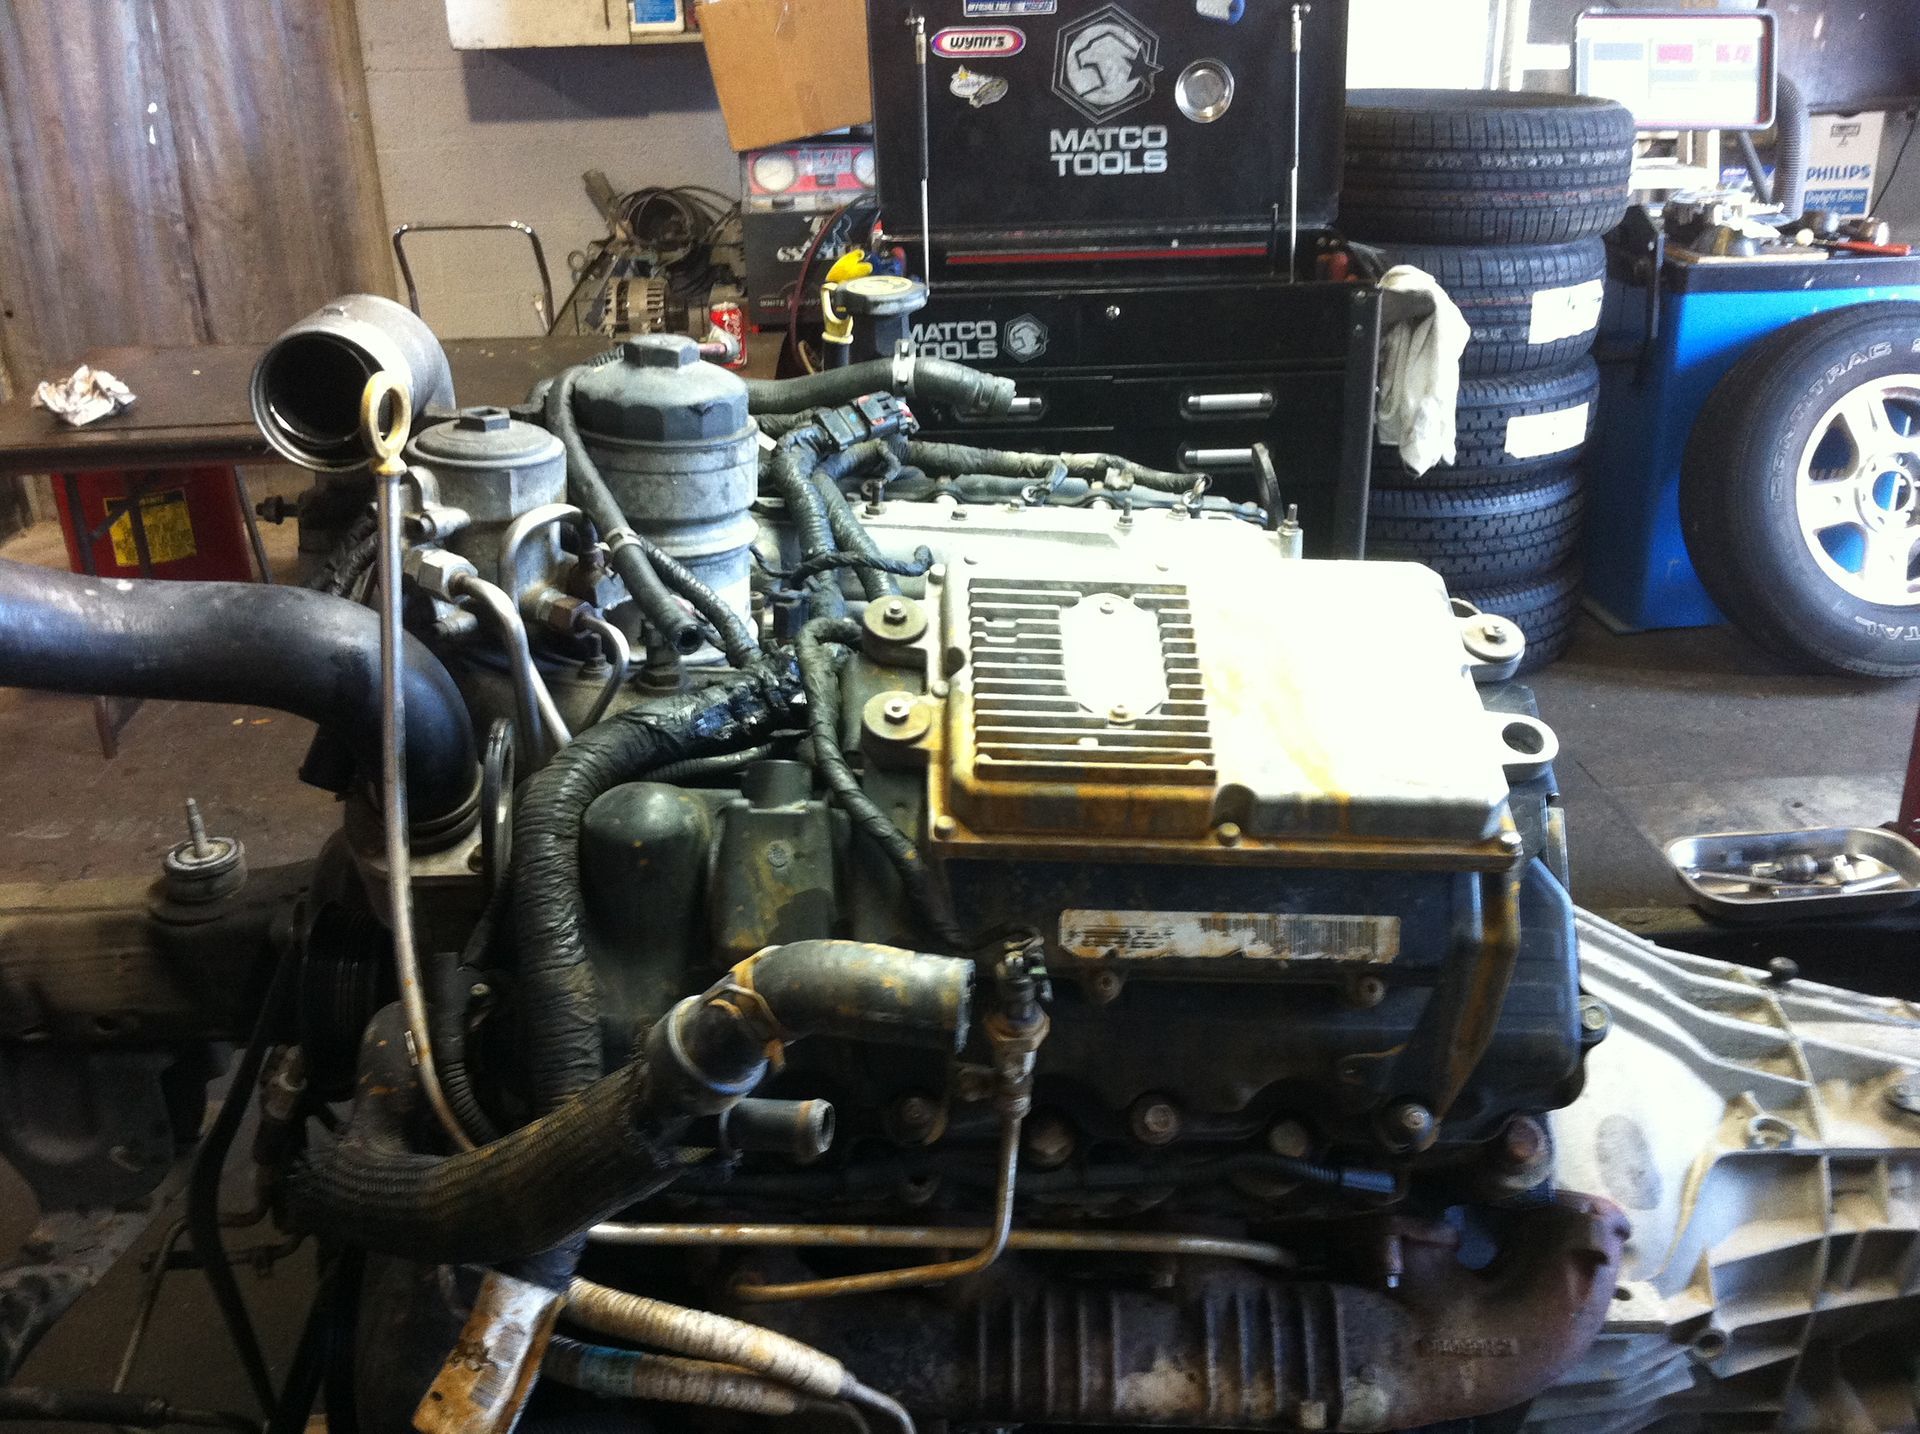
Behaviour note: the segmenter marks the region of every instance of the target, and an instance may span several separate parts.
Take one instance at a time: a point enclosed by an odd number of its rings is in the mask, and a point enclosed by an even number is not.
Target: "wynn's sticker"
[[[1513,416],[1507,424],[1504,448],[1509,457],[1525,460],[1543,457],[1573,449],[1584,442],[1588,432],[1589,404],[1582,403],[1569,408],[1547,413]]]
[[[970,106],[977,109],[999,101],[1008,93],[1008,82],[1001,76],[991,76],[963,67],[957,68],[949,84],[950,93],[966,100]]]
[[[963,13],[967,18],[990,18],[1051,15],[1056,13],[1057,0],[964,0]]]
[[[1396,917],[1278,913],[1208,913],[1068,909],[1060,916],[1059,945],[1067,956],[1090,960],[1154,961],[1159,960],[1221,961],[1236,958],[1265,961],[1302,961],[1383,964],[1394,961],[1400,950],[1400,920]]]
[[[1006,57],[1018,54],[1025,48],[1025,32],[1010,26],[949,27],[936,32],[931,42],[934,53],[945,58]]]
[[[1604,280],[1596,279],[1580,284],[1538,291],[1531,302],[1529,345],[1541,345],[1586,334],[1598,326],[1604,298]]]

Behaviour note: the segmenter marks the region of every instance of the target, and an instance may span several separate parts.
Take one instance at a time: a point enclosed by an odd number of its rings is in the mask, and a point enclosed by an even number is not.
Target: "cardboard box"
[[[871,120],[872,109],[867,62],[864,0],[701,0],[696,14],[732,147],[742,151],[794,140]]]

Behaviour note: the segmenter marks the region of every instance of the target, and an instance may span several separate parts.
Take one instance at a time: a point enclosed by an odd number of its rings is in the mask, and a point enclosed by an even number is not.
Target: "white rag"
[[[39,382],[33,400],[34,405],[48,409],[71,426],[79,427],[125,409],[133,404],[135,396],[128,387],[109,372],[82,365],[67,379]]]
[[[1414,266],[1402,265],[1390,269],[1381,280],[1383,290],[1411,299],[1415,314],[1391,324],[1383,334],[1377,436],[1381,443],[1397,447],[1406,466],[1417,476],[1441,462],[1452,463],[1456,456],[1456,407],[1459,389],[1459,362],[1472,330],[1457,306],[1432,276]]]

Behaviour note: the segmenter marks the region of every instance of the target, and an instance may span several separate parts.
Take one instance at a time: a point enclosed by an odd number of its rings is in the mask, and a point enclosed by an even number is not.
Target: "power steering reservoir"
[[[744,619],[749,619],[751,546],[756,527],[749,511],[757,490],[757,437],[748,416],[746,384],[731,372],[700,360],[697,343],[679,335],[649,335],[623,343],[619,358],[582,375],[575,390],[575,412],[584,444],[632,527],[682,563]],[[719,662],[722,654],[708,645],[686,659],[691,665]]]

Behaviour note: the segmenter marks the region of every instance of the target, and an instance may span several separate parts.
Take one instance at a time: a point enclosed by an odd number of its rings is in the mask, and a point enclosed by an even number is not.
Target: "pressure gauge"
[[[755,188],[768,193],[780,193],[790,188],[798,177],[798,168],[792,156],[785,151],[766,151],[754,156],[750,163],[750,176]]]

